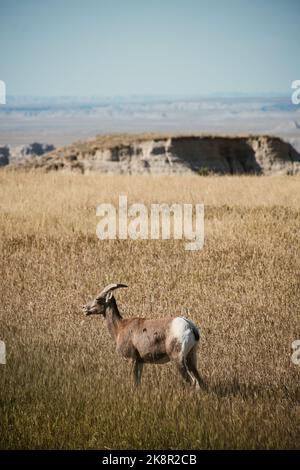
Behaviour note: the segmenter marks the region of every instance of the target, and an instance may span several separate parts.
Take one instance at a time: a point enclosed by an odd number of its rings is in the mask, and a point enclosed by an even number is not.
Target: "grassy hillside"
[[[297,426],[300,416],[300,366],[293,365],[290,358],[292,341],[300,338],[299,315],[300,285],[300,204],[299,177],[208,177],[186,176],[162,177],[124,176],[116,177],[99,175],[83,176],[72,174],[10,173],[2,171],[0,175],[0,222],[1,230],[0,337],[7,345],[7,364],[0,367],[0,448],[158,448],[162,449],[229,448],[299,448],[300,442]],[[125,282],[130,288],[115,294],[123,316],[159,317],[169,314],[188,315],[199,325],[202,335],[199,353],[199,368],[208,383],[208,391],[195,391],[182,386],[172,365],[145,366],[141,389],[133,389],[130,365],[117,356],[102,319],[97,317],[84,318],[80,306],[110,282]],[[130,202],[188,202],[205,204],[205,247],[201,252],[184,251],[184,241],[99,241],[96,235],[96,205],[102,202],[117,203],[119,194],[127,194]]]

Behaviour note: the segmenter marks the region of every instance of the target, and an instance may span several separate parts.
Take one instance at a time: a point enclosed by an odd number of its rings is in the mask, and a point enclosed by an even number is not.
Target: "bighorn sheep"
[[[133,360],[134,366],[134,379],[137,386],[140,382],[144,363],[162,364],[171,361],[175,364],[183,379],[188,383],[195,384],[197,387],[205,385],[197,370],[196,357],[197,346],[200,338],[199,331],[192,321],[182,317],[165,318],[155,319],[134,318],[126,319],[121,316],[114,297],[112,291],[119,288],[128,287],[124,284],[108,284],[94,300],[83,306],[85,315],[100,314],[104,316],[110,334],[116,344],[116,351],[121,354],[124,358]]]

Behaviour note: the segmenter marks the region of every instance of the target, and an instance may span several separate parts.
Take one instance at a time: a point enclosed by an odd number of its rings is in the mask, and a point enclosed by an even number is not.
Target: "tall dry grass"
[[[299,235],[300,227],[300,177],[123,177],[9,173],[2,171],[0,175],[1,276],[0,337],[7,345],[7,365],[0,365],[0,448],[135,448],[185,449],[248,448],[297,448],[300,444],[299,427],[300,409],[300,367],[291,363],[291,342],[300,338],[299,313],[300,283]],[[125,316],[141,315],[154,317],[187,314],[200,326],[202,337],[199,353],[199,367],[208,384],[208,392],[198,392],[182,387],[172,365],[146,366],[141,387],[137,390],[132,387],[129,365],[118,357],[101,318],[93,317],[84,320],[79,306],[109,282],[126,282],[130,289],[115,294]],[[95,206],[103,201],[117,203],[119,194],[127,194],[130,202],[205,202],[205,248],[200,252],[186,252],[183,241],[98,241],[95,231],[97,222]]]

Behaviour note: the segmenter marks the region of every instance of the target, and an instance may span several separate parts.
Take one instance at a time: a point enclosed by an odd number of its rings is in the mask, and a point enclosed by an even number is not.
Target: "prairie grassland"
[[[300,298],[300,177],[206,177],[188,176],[164,177],[122,177],[27,173],[9,173],[3,170],[0,174],[1,275],[0,337],[7,345],[7,365],[0,365],[0,448],[98,448],[209,449],[300,448],[300,367],[291,363],[291,342],[300,338],[299,312]],[[84,318],[79,307],[109,282],[125,282],[130,287],[115,294],[124,317],[139,316],[189,315],[200,327],[202,336],[199,352],[199,368],[208,385],[208,391],[195,391],[182,386],[172,365],[145,366],[141,388],[133,389],[130,365],[117,356],[102,319],[97,317]],[[188,202],[205,204],[205,248],[199,252],[184,251],[184,241],[99,241],[95,232],[97,221],[95,209],[100,202],[118,203],[118,194],[128,194],[129,202]]]

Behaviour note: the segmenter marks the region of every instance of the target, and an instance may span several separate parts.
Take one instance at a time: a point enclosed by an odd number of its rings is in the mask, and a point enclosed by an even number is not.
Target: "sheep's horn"
[[[128,287],[127,285],[119,283],[120,284],[110,284],[105,287],[97,297],[98,298],[102,297],[108,293],[109,292],[119,288]]]

